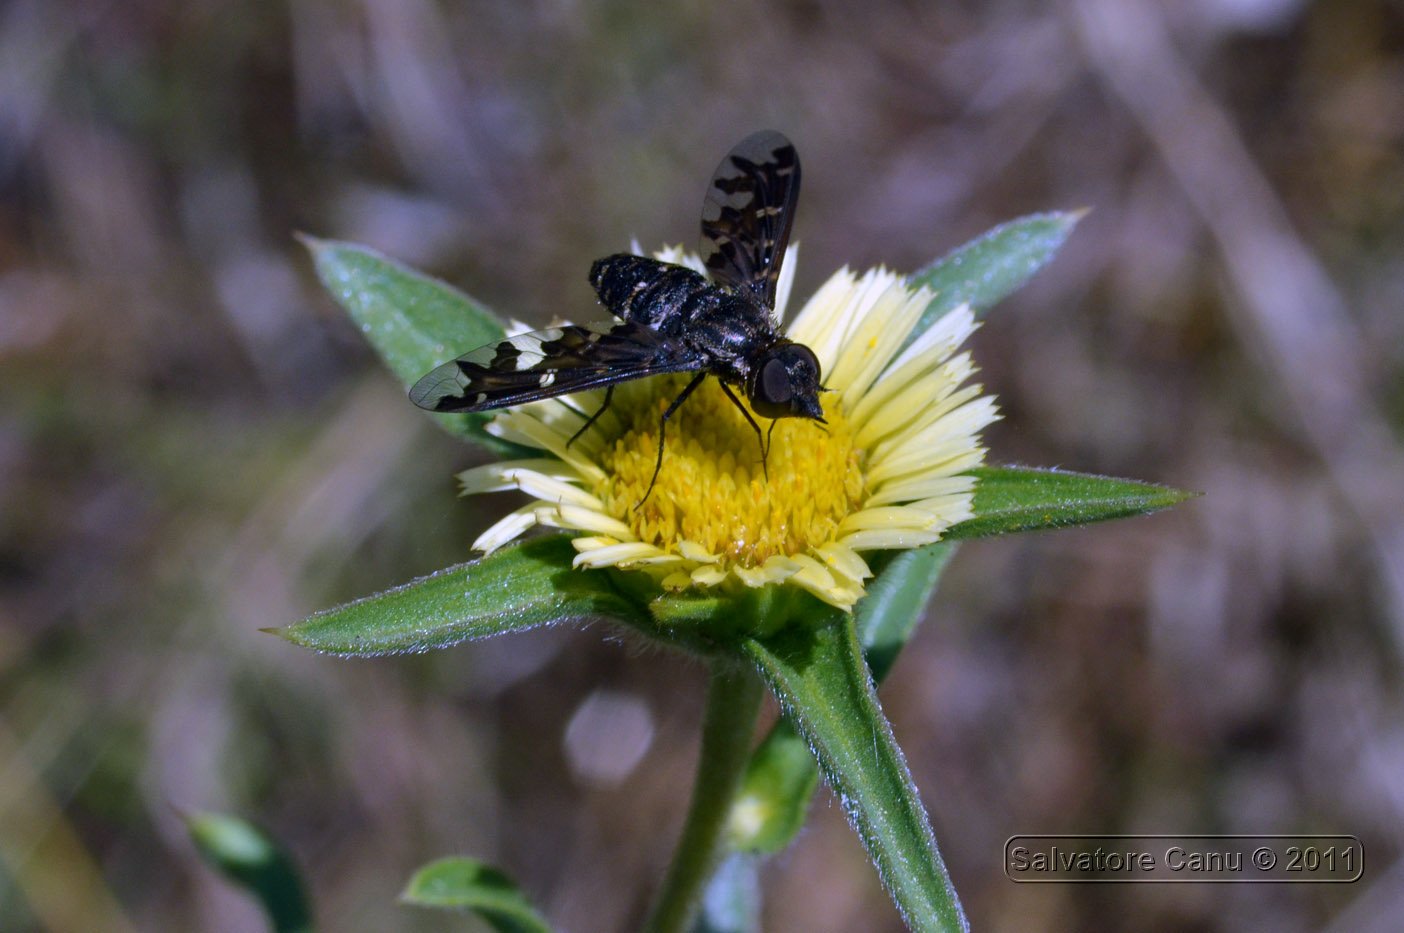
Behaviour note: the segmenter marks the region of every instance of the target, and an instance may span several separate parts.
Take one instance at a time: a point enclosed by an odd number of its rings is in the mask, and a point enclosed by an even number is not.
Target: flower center
[[[863,489],[862,463],[836,393],[822,395],[827,426],[799,417],[775,421],[765,470],[756,433],[714,378],[708,378],[668,420],[661,468],[652,492],[640,508],[634,508],[647,491],[657,462],[659,418],[691,376],[648,379],[646,391],[615,400],[623,430],[605,450],[601,459],[607,478],[597,492],[611,513],[629,525],[640,540],[674,553],[684,541],[700,546],[729,564],[755,568],[772,556],[805,553],[834,540],[840,522],[861,504]],[[757,417],[762,432],[770,431],[771,421]]]

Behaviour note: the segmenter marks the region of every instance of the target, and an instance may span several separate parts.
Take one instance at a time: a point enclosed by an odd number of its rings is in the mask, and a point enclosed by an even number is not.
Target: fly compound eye
[[[801,362],[801,368],[806,371],[806,376],[812,378],[817,386],[820,375],[820,366],[817,358],[809,347],[799,344],[793,344],[792,351]]]
[[[777,358],[772,358],[764,365],[761,375],[760,384],[761,394],[765,402],[778,405],[787,404],[792,398],[794,393],[789,373],[781,360]]]

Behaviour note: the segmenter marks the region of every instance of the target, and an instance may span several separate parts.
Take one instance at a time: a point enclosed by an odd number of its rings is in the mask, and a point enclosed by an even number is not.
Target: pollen
[[[605,477],[596,492],[610,514],[627,524],[639,540],[669,552],[699,547],[716,556],[724,567],[756,568],[777,555],[803,554],[836,541],[842,521],[861,507],[864,491],[862,456],[835,392],[823,395],[826,425],[800,417],[775,421],[764,466],[758,434],[714,378],[708,378],[673,414],[666,425],[662,463],[652,492],[643,500],[657,465],[660,416],[685,385],[686,377],[663,377],[648,381],[649,390],[625,401],[619,414],[623,429],[600,455]],[[772,429],[772,421],[753,415],[763,435]]]

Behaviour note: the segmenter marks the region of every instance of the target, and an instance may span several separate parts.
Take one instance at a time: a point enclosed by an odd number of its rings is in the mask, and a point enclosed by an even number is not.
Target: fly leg
[[[756,433],[762,456],[763,473],[768,482],[768,454],[769,446],[768,437],[762,434],[761,430],[753,417],[725,382],[719,381],[724,392],[745,418]],[[772,420],[770,431],[774,429],[775,420]]]
[[[698,373],[688,384],[663,413],[660,420],[659,433],[658,454],[654,472],[648,488],[644,496],[635,506],[635,510],[641,507],[652,492],[661,468],[664,452],[664,435],[667,421],[703,380],[708,374],[704,371]]]
[[[567,449],[593,425],[608,408],[611,402],[614,386],[611,385],[606,388],[605,396],[602,404],[598,410],[586,420],[586,422],[571,436],[566,445]]]

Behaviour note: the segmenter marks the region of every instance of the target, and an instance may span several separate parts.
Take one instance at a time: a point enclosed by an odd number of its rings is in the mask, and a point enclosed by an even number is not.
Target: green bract
[[[773,586],[735,594],[722,590],[668,594],[637,572],[575,570],[569,536],[549,533],[275,631],[295,644],[338,655],[379,655],[447,647],[466,640],[574,619],[611,618],[666,644],[708,657],[713,671],[698,782],[681,846],[662,885],[649,928],[687,930],[713,872],[728,849],[734,853],[707,892],[708,914],[731,911],[754,924],[754,854],[779,851],[797,834],[820,773],[838,796],[903,917],[914,930],[961,930],[967,925],[916,789],[877,699],[876,687],[914,631],[958,539],[1057,528],[1150,512],[1183,501],[1187,493],[1139,482],[1037,468],[989,467],[976,470],[975,517],[951,528],[937,545],[875,555],[866,594],[848,614],[795,588]],[[320,277],[406,386],[445,359],[503,336],[503,322],[473,299],[360,246],[307,239]],[[911,277],[938,293],[921,318],[917,334],[963,302],[980,313],[1020,286],[1055,254],[1082,214],[1050,212],[1002,225]],[[544,930],[546,925],[509,881],[479,864],[457,859],[430,865],[414,879],[405,898],[416,903],[473,908],[501,929]],[[774,692],[786,716],[759,746],[750,750],[760,683]],[[484,415],[434,416],[450,431],[501,453],[517,450],[483,431]]]

